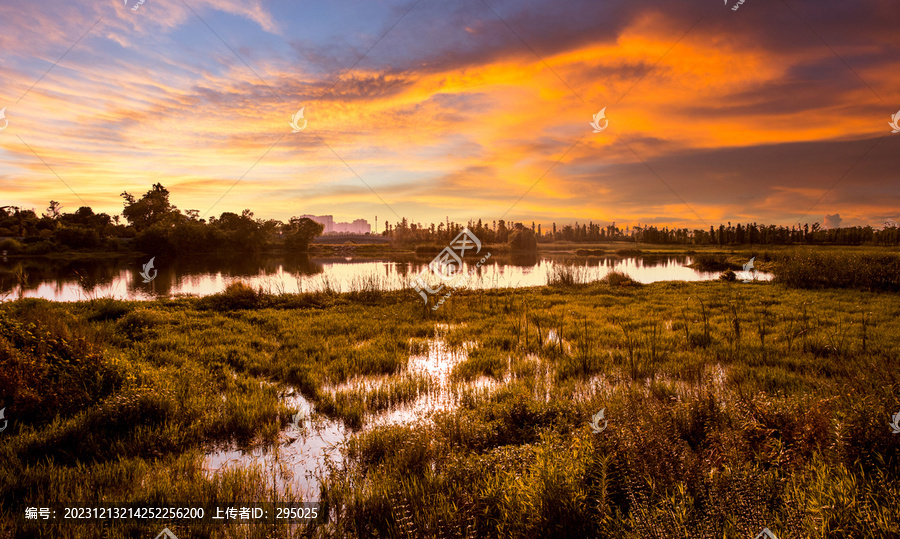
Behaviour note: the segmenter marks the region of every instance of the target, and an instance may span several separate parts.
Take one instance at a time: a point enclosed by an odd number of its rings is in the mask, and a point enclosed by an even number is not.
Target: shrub
[[[202,298],[197,307],[222,311],[244,309],[252,309],[259,308],[264,295],[260,292],[254,291],[254,289],[245,283],[240,281],[229,284],[223,292]]]
[[[722,273],[719,278],[720,280],[728,282],[736,282],[736,275],[734,271],[730,269],[728,269]]]
[[[55,245],[48,241],[40,241],[26,246],[25,250],[25,254],[30,255],[42,255],[47,254],[55,250]]]
[[[99,235],[96,231],[82,227],[76,226],[65,226],[57,229],[54,235],[57,242],[60,244],[73,249],[92,249],[98,247],[101,243]]]
[[[21,243],[14,239],[8,238],[0,242],[0,251],[8,251],[9,254],[17,254],[22,252],[26,249]]]
[[[641,286],[641,284],[633,279],[628,275],[622,272],[616,271],[611,271],[599,281],[605,283],[612,287],[620,286],[625,287],[634,287]]]

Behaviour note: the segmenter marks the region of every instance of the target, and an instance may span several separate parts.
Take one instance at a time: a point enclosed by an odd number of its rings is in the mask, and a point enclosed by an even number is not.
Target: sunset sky
[[[122,211],[122,190],[141,195],[158,181],[172,192],[171,200],[180,210],[195,209],[206,215],[252,208],[256,217],[283,219],[306,213],[334,215],[336,220],[398,221],[400,216],[424,223],[475,218],[559,224],[583,221],[706,227],[728,221],[777,223],[824,222],[824,216],[839,214],[843,225],[880,225],[887,219],[900,220],[900,137],[888,124],[900,107],[900,7],[895,0],[747,0],[734,11],[737,0],[576,1],[523,0],[421,1],[155,0],[56,0],[45,2],[0,1],[0,102],[9,125],[0,135],[0,204],[44,210],[52,198],[68,213],[83,205],[112,214]],[[609,128],[594,134],[588,122],[605,106]],[[288,122],[304,106],[307,128],[293,134]]]

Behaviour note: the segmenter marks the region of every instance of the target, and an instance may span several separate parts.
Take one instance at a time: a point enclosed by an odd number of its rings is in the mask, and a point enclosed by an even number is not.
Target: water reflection
[[[283,397],[287,405],[298,410],[302,419],[296,425],[291,424],[279,434],[278,444],[265,447],[257,447],[245,450],[230,445],[216,449],[205,456],[204,467],[208,473],[215,474],[234,467],[260,466],[274,482],[266,488],[274,488],[282,495],[289,493],[300,495],[304,500],[315,500],[319,498],[320,477],[327,474],[328,462],[339,464],[342,460],[341,448],[349,433],[341,422],[330,420],[314,412],[314,406],[297,391],[291,390]]]
[[[409,255],[374,258],[353,256],[324,257],[259,255],[230,257],[199,256],[169,259],[157,258],[154,265],[159,274],[149,283],[144,283],[138,272],[149,259],[124,259],[120,258],[79,260],[17,259],[0,260],[0,298],[37,297],[58,301],[75,301],[100,297],[141,300],[182,295],[206,295],[220,292],[232,282],[242,281],[271,293],[308,292],[328,288],[342,292],[374,286],[393,290],[408,287],[411,280],[426,268],[431,259]],[[620,271],[643,283],[671,280],[693,281],[716,279],[720,272],[701,272],[688,267],[692,260],[686,255],[646,255],[628,258],[612,257],[582,258],[571,262],[563,257],[516,254],[491,257],[487,263],[476,269],[473,264],[464,264],[464,271],[474,270],[469,286],[475,288],[522,287],[546,285],[548,275],[556,265],[572,263],[577,266],[581,278],[587,281],[599,280],[611,271]],[[757,280],[771,280],[771,274],[756,273]]]

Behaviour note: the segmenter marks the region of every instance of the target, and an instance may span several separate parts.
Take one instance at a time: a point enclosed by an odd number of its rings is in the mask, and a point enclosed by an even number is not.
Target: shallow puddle
[[[450,374],[455,366],[468,358],[468,351],[474,347],[474,343],[466,343],[459,347],[450,347],[441,337],[427,340],[427,351],[421,354],[410,355],[405,373],[412,375],[423,376],[430,378],[430,390],[422,393],[413,401],[399,405],[379,413],[368,415],[365,421],[365,429],[381,425],[390,425],[407,424],[429,419],[435,412],[452,410],[457,407],[462,392],[468,389],[480,390],[492,387],[492,381],[479,379],[469,383],[451,381]]]
[[[283,493],[289,490],[307,500],[316,500],[319,493],[319,477],[326,474],[326,460],[340,464],[342,445],[352,433],[341,421],[330,420],[314,412],[314,406],[296,391],[290,390],[284,397],[285,404],[300,411],[297,426],[291,425],[280,433],[278,445],[243,450],[230,445],[206,454],[204,469],[212,474],[234,467],[260,466],[275,480],[277,492]],[[411,402],[393,407],[383,412],[366,415],[363,428],[367,430],[380,425],[407,424],[430,419],[435,412],[456,409],[465,391],[491,391],[511,379],[508,374],[504,383],[484,376],[470,382],[454,382],[449,378],[454,366],[466,359],[475,343],[466,343],[458,347],[450,347],[442,337],[452,327],[438,325],[438,336],[427,341],[427,347],[421,347],[423,353],[410,355],[404,375],[421,376],[430,379],[428,391],[423,391]],[[356,377],[342,384],[323,388],[332,392],[365,388],[370,390],[398,379],[398,375],[377,377]]]
[[[288,490],[308,501],[318,500],[319,490],[319,477],[326,474],[326,459],[339,463],[342,458],[340,447],[349,434],[342,422],[329,420],[318,414],[313,413],[313,406],[298,392],[294,391],[284,396],[286,404],[299,410],[299,415],[294,418],[296,422],[280,433],[278,445],[243,450],[233,447],[221,448],[206,455],[204,468],[210,473],[215,473],[234,467],[261,466],[275,482],[274,488],[282,494]]]

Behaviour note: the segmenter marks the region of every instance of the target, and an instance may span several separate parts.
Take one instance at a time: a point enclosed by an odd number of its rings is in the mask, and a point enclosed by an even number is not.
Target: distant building
[[[371,232],[371,225],[364,219],[355,219],[352,223],[344,222],[339,222],[335,223],[332,215],[314,216],[316,215],[301,215],[300,218],[307,218],[323,225],[323,234],[367,234]]]
[[[307,218],[312,220],[322,225],[324,229],[322,233],[327,234],[332,233],[334,228],[333,216],[331,215],[320,216],[310,215],[301,215],[300,218]]]
[[[356,219],[351,223],[343,222],[335,223],[333,229],[334,233],[365,234],[372,232],[371,231],[371,227],[365,219]]]

